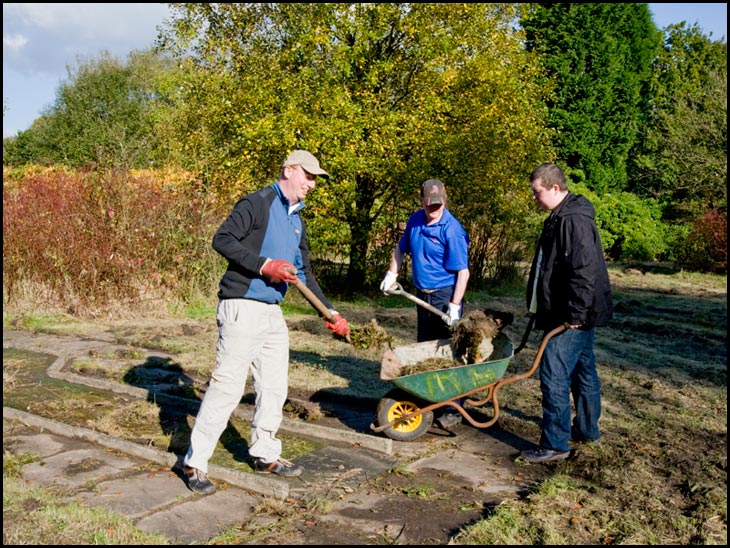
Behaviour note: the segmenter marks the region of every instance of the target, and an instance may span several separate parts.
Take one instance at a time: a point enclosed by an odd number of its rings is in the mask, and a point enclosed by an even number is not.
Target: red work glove
[[[346,319],[338,313],[334,313],[333,316],[332,321],[325,319],[325,326],[335,334],[341,337],[346,337],[350,334],[350,330],[349,325]]]
[[[289,283],[293,283],[297,280],[296,269],[290,262],[283,260],[273,259],[267,261],[262,268],[261,274],[273,283],[279,283],[284,282]]]

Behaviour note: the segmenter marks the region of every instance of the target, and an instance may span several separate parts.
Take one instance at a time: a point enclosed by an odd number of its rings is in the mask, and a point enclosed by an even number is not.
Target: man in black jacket
[[[545,221],[531,269],[527,289],[527,307],[535,317],[535,327],[546,332],[565,324],[566,330],[548,340],[540,365],[540,377],[543,413],[541,438],[538,449],[521,451],[522,456],[530,462],[544,462],[567,459],[570,455],[569,441],[597,441],[600,437],[598,422],[601,412],[600,382],[597,374],[594,351],[595,327],[607,325],[612,316],[613,308],[610,282],[595,217],[594,207],[585,197],[571,193],[568,189],[565,174],[556,164],[546,163],[535,169],[530,176],[533,197],[543,209],[552,212]],[[571,425],[571,393],[576,411]]]

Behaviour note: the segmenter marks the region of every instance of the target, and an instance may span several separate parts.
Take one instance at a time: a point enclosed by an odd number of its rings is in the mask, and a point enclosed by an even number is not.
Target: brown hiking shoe
[[[187,481],[187,485],[193,492],[205,495],[211,494],[216,491],[216,487],[208,478],[207,474],[195,468],[187,466],[183,466],[183,472]]]
[[[283,476],[284,477],[295,477],[300,475],[303,471],[302,467],[282,458],[280,458],[273,462],[267,463],[258,458],[254,458],[254,468],[256,472],[263,473],[271,473]]]

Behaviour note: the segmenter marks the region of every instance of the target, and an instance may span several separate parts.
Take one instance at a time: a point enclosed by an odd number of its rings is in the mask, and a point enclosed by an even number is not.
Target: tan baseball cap
[[[306,150],[295,150],[287,157],[283,164],[283,167],[299,165],[308,173],[325,178],[329,178],[329,174],[321,168],[319,162],[315,156]]]

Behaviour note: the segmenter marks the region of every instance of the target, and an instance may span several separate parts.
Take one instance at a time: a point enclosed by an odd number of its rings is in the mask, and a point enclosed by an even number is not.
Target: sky
[[[163,4],[141,4],[133,3],[39,4],[3,3],[3,138],[16,135],[18,131],[26,130],[44,110],[52,106],[59,85],[68,78],[68,68],[77,69],[79,60],[97,59],[103,50],[122,60],[126,60],[130,52],[152,47],[157,36],[157,28],[170,14],[169,8]],[[704,33],[715,40],[727,37],[727,3],[696,4],[684,3],[649,3],[656,26],[662,29],[671,24],[684,21],[691,25],[697,23]]]

